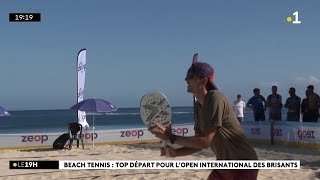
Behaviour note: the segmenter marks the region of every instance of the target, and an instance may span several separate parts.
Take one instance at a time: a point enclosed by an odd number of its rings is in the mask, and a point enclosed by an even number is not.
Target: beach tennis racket
[[[152,123],[157,123],[166,128],[170,126],[172,117],[172,112],[171,107],[168,100],[164,94],[160,92],[154,92],[146,94],[142,98],[140,104],[140,115],[142,120],[145,125],[149,128],[155,127],[156,126]],[[162,141],[163,146],[165,147],[166,143]],[[169,152],[166,151],[166,156],[169,156]]]

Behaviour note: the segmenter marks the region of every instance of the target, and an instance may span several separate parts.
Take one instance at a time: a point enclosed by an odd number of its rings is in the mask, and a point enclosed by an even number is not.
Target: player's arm
[[[301,98],[299,96],[298,99],[296,102],[296,106],[300,107],[301,105]]]
[[[205,149],[209,147],[211,143],[216,132],[217,128],[222,127],[222,115],[224,111],[224,107],[229,106],[224,103],[226,102],[221,99],[216,99],[215,97],[211,97],[210,101],[205,105],[209,113],[210,111],[210,116],[206,117],[207,119],[202,120],[205,125],[204,124],[205,129],[202,130],[201,133],[197,133],[195,134],[197,135],[188,137],[172,135],[171,133],[171,129],[169,128],[165,128],[160,125],[156,123],[153,124],[155,124],[157,128],[150,129],[151,133],[155,134],[156,136],[157,137],[163,140],[186,147],[200,149]]]
[[[267,102],[263,96],[262,95],[262,100],[264,103],[264,109],[266,112],[267,106]],[[267,97],[267,99],[268,99],[268,98]]]
[[[166,156],[168,155],[167,152],[169,151],[170,156],[172,157],[185,156],[193,154],[199,151],[201,151],[201,149],[187,147],[183,147],[175,149],[174,149],[170,146],[167,145],[165,148],[161,148],[161,154],[162,156]],[[195,123],[195,132],[196,136],[199,134],[198,127],[197,128]],[[171,126],[168,127],[171,128]]]
[[[271,95],[268,96],[266,102],[264,99],[265,105],[266,107],[270,107],[271,105]],[[266,108],[265,107],[265,109],[266,109]]]
[[[277,107],[281,107],[282,101],[282,96],[280,95],[278,95]]]
[[[291,108],[289,103],[289,99],[288,97],[285,104],[285,108]]]
[[[170,157],[186,156],[189,155],[193,154],[199,151],[201,151],[201,149],[192,148],[184,147],[176,149],[171,148],[173,147],[167,146],[164,148],[161,148],[161,156],[166,156],[168,151],[169,151]],[[164,149],[166,148],[166,150]]]
[[[172,135],[171,132],[171,128],[165,128],[160,125],[161,124],[155,123],[153,124],[156,126],[148,130],[158,138],[164,140],[162,141],[167,141],[176,144],[186,147],[198,149],[202,149],[207,148],[209,147],[212,141],[214,135],[216,131],[216,128],[213,128],[207,127],[211,129],[208,129],[206,134],[197,135],[189,137],[180,136]]]
[[[175,142],[173,143],[181,145],[185,147],[193,148],[198,149],[204,149],[209,148],[216,131],[216,128],[212,128],[207,134],[203,135],[194,136],[190,137],[178,136],[175,137]]]
[[[252,101],[251,97],[247,103],[247,107],[253,109],[252,102],[250,101]]]
[[[201,120],[204,124],[205,129],[202,129],[201,133],[198,133],[194,136],[188,137],[180,136],[176,136],[174,137],[175,143],[183,146],[186,147],[194,148],[199,149],[205,149],[209,147],[213,140],[215,134],[218,128],[222,127],[222,117],[225,110],[225,108],[230,107],[223,99],[223,98],[213,96],[208,99],[206,106],[205,104],[206,110],[210,115]],[[171,137],[170,140],[172,141]]]

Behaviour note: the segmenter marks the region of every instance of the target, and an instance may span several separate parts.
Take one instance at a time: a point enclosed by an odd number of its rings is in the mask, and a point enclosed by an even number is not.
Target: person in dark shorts
[[[291,87],[289,90],[290,97],[286,99],[285,108],[289,109],[288,110],[287,115],[287,121],[300,121],[300,110],[301,98],[295,94],[295,90],[296,91],[294,87]]]
[[[237,96],[237,100],[235,102],[234,100],[233,107],[233,108],[236,114],[237,118],[240,124],[243,121],[244,117],[245,108],[246,108],[245,102],[242,101],[242,97],[239,93]]]
[[[187,73],[186,79],[188,86],[188,92],[192,93],[197,98],[196,107],[196,116],[194,128],[195,130],[195,136],[188,137],[173,135],[171,128],[165,128],[155,122],[156,128],[149,129],[151,132],[164,141],[169,141],[173,144],[177,144],[183,146],[182,148],[175,149],[170,146],[167,146],[161,149],[161,155],[166,155],[166,152],[169,152],[170,157],[184,156],[192,154],[201,150],[210,147],[216,156],[216,160],[257,160],[258,158],[256,152],[248,142],[244,132],[239,123],[231,104],[225,95],[218,91],[218,89],[213,80],[214,74],[213,68],[208,63],[197,62],[190,67]],[[214,169],[209,175],[208,179],[221,179],[236,180],[240,179],[253,180],[257,180],[258,169],[248,170],[250,169],[229,169],[224,170]]]
[[[265,98],[261,95],[260,94],[260,90],[259,88],[255,88],[253,91],[254,95],[255,96],[251,97],[247,103],[247,107],[252,108],[254,113],[254,117],[255,121],[265,121],[265,114],[266,106],[266,102]]]
[[[308,106],[309,96],[308,91],[307,89],[305,93],[306,97],[306,98],[303,99],[301,103],[301,112],[303,117],[302,120],[304,122],[312,122],[311,120],[311,116],[309,112]]]
[[[307,121],[312,122],[316,122],[318,121],[319,113],[318,108],[319,110],[320,103],[320,99],[319,95],[314,92],[314,87],[313,85],[309,85],[307,88],[308,94],[308,108],[309,118],[311,118]]]
[[[269,110],[269,120],[273,120],[280,121],[282,120],[281,109],[282,111],[282,99],[281,95],[277,93],[277,86],[272,86],[272,94],[270,94],[267,98],[267,103],[266,103]]]

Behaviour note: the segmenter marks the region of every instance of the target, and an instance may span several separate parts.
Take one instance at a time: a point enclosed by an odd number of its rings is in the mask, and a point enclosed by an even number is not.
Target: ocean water
[[[23,133],[34,133],[57,132],[67,132],[67,124],[71,122],[77,122],[77,111],[66,109],[68,110],[47,110],[13,111],[9,111],[12,116],[4,117],[0,117],[0,134]],[[141,128],[145,127],[141,120],[140,115],[140,108],[119,108],[116,112],[105,114],[94,115],[95,130],[115,129],[130,128]],[[172,107],[173,114],[172,123],[175,124],[186,124],[193,123],[193,107]],[[93,115],[87,115],[87,121],[91,129],[92,127]]]
[[[77,113],[73,110],[68,109],[66,110],[44,110],[14,111],[10,111],[11,116],[7,117],[0,117],[0,134],[25,133],[35,133],[58,132],[67,132],[67,124],[71,122],[77,122]],[[107,114],[94,115],[95,125],[95,130],[118,129],[141,128],[145,127],[141,120],[140,115],[140,108],[120,108],[115,112]],[[178,124],[193,124],[194,120],[193,107],[172,107],[173,114],[172,121],[173,125]],[[245,116],[244,121],[254,121],[253,114],[251,110],[247,109],[244,115]],[[93,115],[87,115],[87,121],[92,129],[92,123]],[[283,110],[283,119],[285,119],[286,111],[287,110]],[[266,112],[266,119],[268,116]]]

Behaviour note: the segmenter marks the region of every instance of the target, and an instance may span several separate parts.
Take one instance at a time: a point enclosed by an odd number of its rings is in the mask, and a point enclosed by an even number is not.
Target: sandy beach
[[[172,160],[172,158],[160,157],[159,152],[160,143],[151,143],[149,144],[119,145],[108,145],[96,146],[93,150],[91,146],[86,146],[84,150],[75,148],[71,150],[52,150],[51,148],[41,149],[19,150],[2,150],[0,156],[0,179],[76,179],[129,179],[133,180],[152,179],[206,179],[211,170],[122,170],[36,170],[13,170],[8,168],[10,160]],[[320,178],[320,151],[274,145],[254,145],[260,160],[301,160],[301,170],[259,170],[258,180],[271,179],[316,179]],[[214,154],[208,149],[189,156],[174,158],[177,160],[215,160]]]

